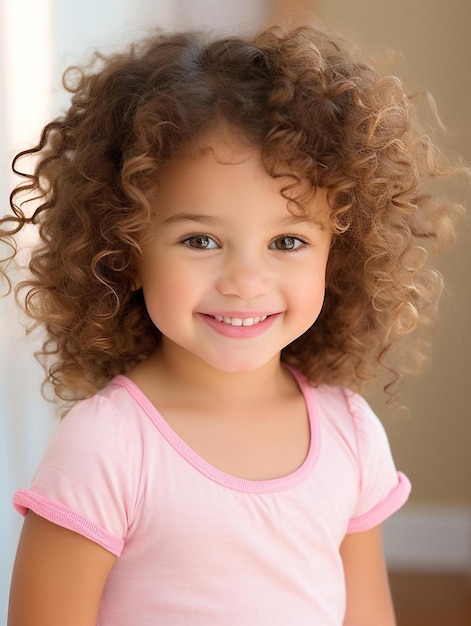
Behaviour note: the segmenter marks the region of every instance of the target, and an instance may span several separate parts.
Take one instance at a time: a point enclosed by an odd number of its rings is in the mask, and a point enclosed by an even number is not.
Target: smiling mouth
[[[221,323],[226,324],[231,326],[242,327],[254,326],[264,321],[268,318],[268,315],[259,316],[259,317],[246,318],[228,317],[216,315],[213,315],[212,318]]]

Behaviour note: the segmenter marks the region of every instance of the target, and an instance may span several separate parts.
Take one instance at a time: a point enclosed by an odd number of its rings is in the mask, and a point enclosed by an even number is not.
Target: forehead
[[[156,214],[164,219],[174,212],[197,213],[205,214],[227,212],[236,217],[250,211],[291,222],[308,219],[319,224],[328,224],[330,211],[324,190],[313,190],[307,182],[288,172],[275,177],[268,173],[262,159],[261,149],[248,142],[243,136],[237,135],[236,131],[225,129],[221,132],[214,130],[207,133],[194,142],[174,161],[168,164],[161,173],[156,191],[154,206]]]

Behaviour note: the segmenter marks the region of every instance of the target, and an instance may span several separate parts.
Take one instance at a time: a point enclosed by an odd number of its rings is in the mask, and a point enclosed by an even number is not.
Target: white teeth
[[[226,317],[215,315],[214,317],[217,321],[234,326],[252,326],[257,324],[267,319],[267,315],[251,318],[236,318]]]

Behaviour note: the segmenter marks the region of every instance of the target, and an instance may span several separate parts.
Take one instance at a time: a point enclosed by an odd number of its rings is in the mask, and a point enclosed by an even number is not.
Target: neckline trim
[[[241,492],[259,494],[283,491],[296,486],[307,478],[314,466],[318,456],[320,444],[320,431],[318,414],[312,387],[304,376],[297,370],[290,366],[284,365],[292,375],[297,383],[303,396],[307,408],[310,430],[310,439],[308,452],[302,464],[295,470],[287,475],[271,479],[261,480],[253,480],[234,476],[216,468],[195,452],[172,428],[139,387],[125,375],[117,375],[110,383],[124,388],[148,417],[168,443],[188,462],[202,474],[213,481],[227,488]]]

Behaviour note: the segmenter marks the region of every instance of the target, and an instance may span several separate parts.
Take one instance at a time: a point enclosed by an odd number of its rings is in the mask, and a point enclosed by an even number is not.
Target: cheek
[[[183,267],[171,260],[171,255],[154,255],[148,259],[141,272],[142,284],[145,292],[161,295],[162,297],[180,289],[186,290],[192,282],[191,277],[188,272],[188,268]]]
[[[311,294],[324,292],[325,286],[326,273],[324,264],[320,263],[316,263],[314,267],[311,265],[302,269],[293,277],[292,284],[293,288],[299,293],[304,292],[307,297]]]
[[[304,272],[298,276],[298,279],[293,281],[294,290],[293,291],[293,297],[299,310],[304,312],[308,316],[313,314],[318,315],[323,305],[325,294],[325,271],[320,271]]]
[[[142,283],[146,305],[150,316],[157,325],[159,320],[170,319],[178,312],[193,308],[197,297],[196,291],[198,283],[192,273],[173,265],[164,262],[146,268],[142,275]]]

